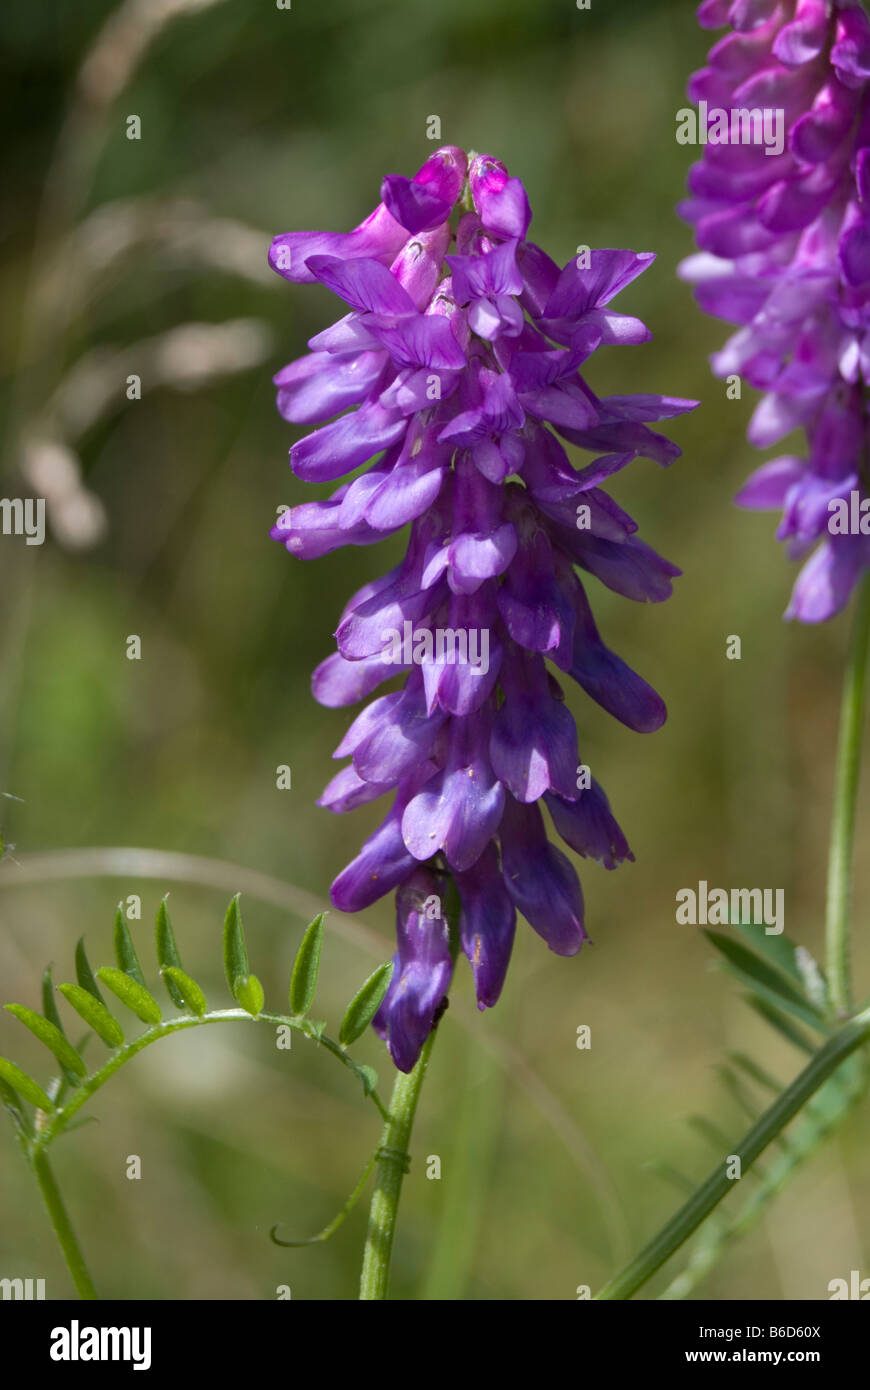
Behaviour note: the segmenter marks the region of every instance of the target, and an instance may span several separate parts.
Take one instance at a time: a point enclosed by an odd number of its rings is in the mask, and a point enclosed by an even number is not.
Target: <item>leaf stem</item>
[[[843,1025],[815,1054],[805,1068],[756,1121],[728,1157],[740,1157],[742,1174],[780,1133],[819,1088],[855,1050],[870,1039],[870,1010],[866,1010]],[[644,1249],[611,1281],[595,1296],[599,1300],[628,1300],[669,1259],[735,1185],[735,1179],[729,1176],[729,1165],[724,1157],[707,1179]]]
[[[859,585],[843,687],[828,868],[826,919],[826,957],[829,997],[836,1018],[845,1018],[851,1006],[849,928],[852,868],[857,796],[859,783],[866,695],[868,655],[870,648],[870,575],[865,574]]]
[[[255,1017],[241,1009],[214,1010],[201,1016],[183,1016],[164,1021],[152,1027],[135,1039],[116,1050],[100,1069],[87,1078],[70,1096],[66,1104],[52,1115],[30,1146],[31,1158],[43,1151],[68,1125],[80,1108],[127,1062],[144,1049],[162,1038],[187,1029],[218,1023],[262,1021],[291,1028],[316,1041],[334,1055],[367,1086],[367,1077],[339,1043],[318,1029],[304,1018],[262,1012]],[[387,1112],[376,1091],[367,1091],[382,1117],[386,1118]]]
[[[97,1300],[98,1296],[92,1281],[82,1252],[74,1232],[46,1153],[41,1151],[33,1155],[31,1161],[51,1223],[79,1297],[84,1300]]]
[[[392,1250],[403,1178],[409,1162],[408,1148],[416,1110],[436,1032],[433,1028],[411,1073],[397,1073],[380,1148],[376,1184],[372,1199],[360,1283],[360,1300],[386,1300],[388,1290]]]

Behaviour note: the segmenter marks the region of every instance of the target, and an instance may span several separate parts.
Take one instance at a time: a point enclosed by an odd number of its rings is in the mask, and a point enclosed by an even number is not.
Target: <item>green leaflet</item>
[[[59,1027],[26,1006],[13,1003],[3,1007],[17,1018],[52,1052],[65,1069],[68,1068],[77,1078],[84,1078],[87,1074],[87,1068],[82,1058],[68,1041]]]
[[[766,959],[772,966],[789,975],[800,989],[802,984],[802,975],[797,960],[797,946],[783,933],[768,933],[757,926],[746,924],[733,924],[733,930],[739,934],[745,944],[752,950]]]
[[[226,912],[223,931],[223,953],[226,978],[232,995],[236,999],[239,983],[247,979],[249,974],[249,966],[239,902],[239,893],[231,900]]]
[[[290,982],[289,997],[290,1013],[301,1016],[307,1013],[313,1002],[316,990],[324,932],[324,913],[319,913],[306,929],[295,960]]]
[[[169,990],[171,985],[180,998],[181,1002],[179,1007],[186,1007],[198,1017],[203,1017],[207,1009],[207,1001],[203,992],[197,983],[179,967],[167,966],[162,970]]]
[[[116,913],[114,923],[114,948],[119,969],[129,976],[144,989],[146,985],[144,976],[121,904],[119,904]]]
[[[230,902],[225,917],[223,935],[223,949],[225,972],[230,991],[238,1004],[255,1018],[262,1011],[264,1000],[264,991],[258,978],[250,973],[239,900],[240,895],[236,894]]]
[[[378,967],[363,984],[348,1006],[340,1028],[339,1040],[342,1045],[346,1046],[354,1042],[366,1029],[374,1017],[388,989],[393,971],[393,962],[387,962]]]
[[[760,997],[797,1017],[819,1032],[827,1033],[828,1029],[820,1010],[808,1000],[797,982],[790,976],[730,936],[711,930],[705,930],[706,937],[725,959],[730,969]]]
[[[47,1020],[53,1024],[59,1031],[64,1032],[54,997],[54,989],[52,977],[52,968],[50,964],[44,971],[42,981],[42,998],[43,1012]]]
[[[237,982],[236,999],[240,1006],[255,1018],[262,1012],[264,1001],[264,992],[262,984],[255,975],[249,975],[246,979]]]
[[[52,976],[52,966],[48,966],[43,974],[42,985],[42,995],[43,1013],[46,1019],[57,1028],[60,1033],[64,1033],[63,1026],[56,1006]],[[63,1066],[63,1074],[68,1084],[74,1087],[78,1085],[80,1077],[69,1066]]]
[[[86,954],[83,937],[76,943],[75,954],[75,967],[78,986],[99,1002],[103,1003],[102,997],[100,993]]]
[[[114,1049],[123,1045],[124,1041],[123,1031],[100,999],[95,999],[91,993],[80,985],[68,983],[58,985],[60,991],[75,1010],[102,1040],[109,1047]]]
[[[55,1111],[56,1107],[54,1103],[36,1081],[12,1062],[0,1056],[0,1077],[20,1095],[41,1110],[49,1112]]]
[[[178,987],[174,982],[171,975],[167,973],[167,968],[172,967],[180,970],[182,965],[166,904],[165,896],[158,907],[156,919],[156,953],[167,990],[173,1003],[179,1008],[185,1008],[185,1000]]]
[[[156,1024],[161,1022],[162,1014],[157,1002],[146,988],[122,969],[105,966],[97,970],[97,976],[116,997],[145,1023]]]

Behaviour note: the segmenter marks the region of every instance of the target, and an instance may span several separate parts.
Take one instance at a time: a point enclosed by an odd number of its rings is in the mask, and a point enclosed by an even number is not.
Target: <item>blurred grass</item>
[[[786,1078],[798,1068],[710,966],[700,937],[673,922],[676,889],[698,883],[784,887],[789,934],[819,948],[832,757],[846,624],[800,630],[780,622],[792,577],[768,518],[737,513],[729,500],[755,460],[743,437],[752,402],[727,402],[705,361],[727,330],[699,313],[673,272],[692,241],[673,213],[688,163],[672,134],[687,74],[702,63],[706,42],[685,2],[609,0],[581,13],[568,1],[443,0],[437,5],[297,1],[288,13],[251,0],[227,0],[166,28],[97,133],[93,180],[76,191],[80,214],[120,198],[194,198],[212,212],[271,233],[305,226],[350,227],[371,209],[385,171],[411,172],[427,156],[426,117],[440,115],[443,140],[496,153],[530,188],[536,240],[563,263],[580,243],[657,250],[657,263],[619,302],[653,328],[652,345],[597,353],[589,379],[596,389],[697,396],[703,409],[667,428],[685,452],[668,474],[640,461],[612,489],[651,543],[684,569],[671,602],[643,610],[602,590],[593,599],[606,640],[666,696],[670,722],[653,739],[632,735],[575,692],[583,755],[602,778],[638,860],[615,874],[583,867],[591,946],[575,961],[558,960],[523,926],[503,1002],[467,1030],[446,1016],[421,1111],[397,1254],[394,1295],[510,1299],[569,1298],[615,1271],[601,1196],[523,1089],[481,1050],[482,1040],[503,1035],[568,1112],[618,1193],[635,1246],[674,1209],[675,1195],[643,1165],[662,1158],[700,1177],[712,1160],[683,1119],[702,1109],[737,1135],[744,1121],[724,1102],[712,1069],[727,1047],[740,1046]],[[126,844],[212,855],[267,872],[321,896],[379,816],[378,807],[338,819],[314,808],[348,715],[316,707],[308,687],[348,593],[390,564],[397,542],[298,565],[267,537],[277,507],[313,494],[286,469],[293,431],[276,416],[269,378],[331,314],[326,291],[257,283],[143,250],[114,269],[110,292],[52,335],[51,352],[62,369],[95,344],[126,345],[185,321],[257,316],[271,326],[277,348],[268,364],[186,394],[151,390],[101,419],[80,442],[87,484],[105,503],[110,525],[99,548],[82,554],[3,541],[0,619],[0,786],[25,800],[1,803],[4,835],[20,859],[46,848]],[[274,1221],[288,1234],[313,1234],[341,1204],[378,1132],[349,1077],[309,1047],[282,1054],[257,1031],[176,1039],[142,1058],[96,1104],[100,1120],[65,1140],[56,1163],[100,1290],[125,1298],[268,1298],[285,1282],[297,1298],[354,1298],[364,1218],[361,1209],[327,1246],[279,1252],[266,1239]],[[37,361],[18,374],[28,282],[41,193],[80,61],[112,5],[12,2],[0,14],[7,154],[0,295],[4,408],[47,389]],[[220,924],[227,894],[205,887],[103,879],[14,889],[16,864],[0,865],[0,974],[3,997],[34,1003],[44,963],[65,979],[81,932],[96,964],[108,959],[112,911],[119,896],[141,892],[143,960],[157,903],[168,887],[185,964],[220,998]],[[698,1292],[715,1299],[825,1297],[828,1281],[866,1263],[870,1184],[864,1159],[870,1124],[864,1112]],[[68,1284],[9,1134],[0,1138],[0,1273],[47,1276],[49,1296],[65,1296]],[[252,964],[279,1008],[303,922],[249,898],[245,910]],[[372,963],[371,956],[327,933],[319,1010],[333,1021]],[[855,975],[866,983],[870,956],[861,918],[870,872],[864,833],[857,848]],[[0,1052],[41,1067],[13,1019],[1,1017]],[[812,1230],[813,1259],[795,1264],[782,1245],[788,1229]],[[359,1050],[390,1081],[385,1053],[372,1037]],[[386,940],[393,928],[386,902],[365,915]],[[477,1208],[466,1226],[456,1216],[460,1183]],[[142,1182],[125,1179],[127,1153],[143,1156]],[[292,765],[293,791],[275,790],[277,764]],[[142,636],[143,661],[125,660],[127,634]],[[123,136],[128,113],[143,117],[141,142]],[[729,634],[742,636],[742,661],[724,659]],[[426,1180],[427,1154],[442,1157],[442,1180]],[[575,1049],[579,1024],[592,1027],[592,1050]],[[461,969],[455,995],[471,1007],[468,972]],[[479,1105],[487,1107],[487,1133],[469,1127]]]

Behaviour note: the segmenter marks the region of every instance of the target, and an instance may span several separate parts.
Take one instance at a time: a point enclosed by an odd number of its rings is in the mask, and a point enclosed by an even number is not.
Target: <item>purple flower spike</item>
[[[496,159],[445,147],[411,179],[389,175],[376,213],[349,235],[308,233],[276,238],[273,264],[288,278],[325,284],[341,301],[341,318],[309,341],[310,353],[276,375],[279,411],[293,424],[316,427],[291,447],[291,467],[301,480],[329,482],[365,468],[325,499],[291,507],[276,522],[271,535],[302,559],[373,542],[409,525],[405,560],[352,596],[336,626],[337,650],[313,673],[314,698],[331,709],[368,701],[346,730],[335,757],[351,759],[329,783],[319,803],[338,815],[392,794],[392,808],[330,889],[336,908],[355,913],[396,889],[398,946],[393,979],[374,1022],[399,1069],[410,1070],[442,1009],[459,947],[470,961],[480,1009],[496,1004],[507,973],[518,910],[558,955],[575,955],[587,938],[580,884],[570,859],[547,840],[542,802],[569,848],[610,868],[633,857],[601,787],[581,764],[575,722],[552,668],[563,672],[619,720],[641,733],[657,728],[666,716],[660,696],[603,644],[576,567],[614,591],[640,602],[661,602],[679,571],[636,537],[637,525],[603,490],[608,478],[641,456],[669,465],[680,451],[648,425],[694,408],[695,402],[648,395],[597,397],[580,372],[600,344],[633,345],[650,337],[645,325],[610,304],[654,259],[648,252],[594,250],[560,267],[526,237],[532,214],[524,187]],[[448,923],[446,901],[451,878],[458,895],[458,921]],[[762,489],[783,494],[794,474],[783,470]],[[821,497],[794,512],[796,529],[805,528]],[[594,456],[579,467],[561,440]],[[829,452],[842,432],[833,417],[826,426]],[[813,596],[838,575],[818,575]]]
[[[765,393],[750,422],[747,438],[760,449],[776,444],[796,427],[806,434],[806,455],[781,457],[762,465],[737,495],[737,504],[750,509],[784,509],[779,533],[794,559],[809,556],[796,582],[786,616],[808,622],[825,621],[841,610],[870,561],[868,483],[863,464],[868,429],[867,394],[870,372],[870,20],[858,0],[707,0],[697,12],[703,28],[732,27],[709,54],[709,67],[692,77],[690,99],[704,103],[707,143],[702,160],[693,166],[682,214],[694,227],[699,251],[679,268],[704,310],[737,326],[737,331],[711,361],[716,376],[741,378]]]

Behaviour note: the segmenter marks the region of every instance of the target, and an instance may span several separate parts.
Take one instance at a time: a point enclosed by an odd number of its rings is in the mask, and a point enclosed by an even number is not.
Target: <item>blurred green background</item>
[[[561,961],[522,923],[502,1003],[478,1016],[466,967],[460,968],[422,1103],[395,1256],[396,1298],[573,1299],[578,1285],[598,1286],[670,1215],[679,1197],[645,1166],[661,1159],[700,1179],[715,1159],[685,1118],[704,1111],[736,1138],[746,1124],[714,1073],[727,1048],[742,1048],[787,1081],[800,1062],[745,1006],[698,931],[674,924],[675,892],[706,878],[710,885],[785,888],[787,931],[808,948],[820,949],[832,760],[847,622],[810,631],[780,621],[793,575],[773,536],[774,519],[736,512],[729,499],[755,461],[743,437],[752,402],[729,402],[706,362],[727,329],[701,315],[674,271],[692,240],[674,214],[691,154],[673,138],[687,74],[702,63],[707,41],[684,0],[595,0],[587,13],[568,0],[296,1],[284,12],[268,0],[11,1],[0,12],[0,94],[7,142],[2,214],[3,403],[8,417],[4,494],[49,496],[53,532],[41,549],[10,538],[0,544],[0,777],[2,833],[15,847],[0,866],[0,994],[37,1006],[42,966],[70,979],[75,940],[84,933],[94,966],[110,961],[112,913],[120,896],[142,895],[143,920],[132,925],[153,981],[153,912],[167,888],[185,966],[221,1001],[220,928],[229,893],[268,875],[242,898],[252,964],[279,1010],[306,915],[283,908],[279,881],[319,899],[381,814],[379,806],[338,818],[314,807],[350,713],[316,707],[308,688],[349,592],[396,561],[401,540],[300,565],[267,537],[277,507],[317,494],[290,476],[286,451],[297,434],[276,415],[270,377],[336,314],[326,290],[289,286],[263,268],[270,235],[302,227],[350,228],[371,210],[384,172],[412,173],[427,156],[426,117],[439,114],[444,141],[494,153],[525,180],[535,212],[532,236],[563,264],[580,243],[658,251],[658,261],[617,303],[651,325],[653,344],[597,353],[588,379],[599,391],[654,391],[701,398],[702,409],[666,428],[685,452],[669,473],[640,460],[612,488],[650,543],[684,569],[671,602],[645,609],[597,589],[595,611],[608,642],[666,696],[670,721],[656,736],[636,736],[573,691],[584,755],[604,783],[638,860],[613,874],[582,865],[592,947]],[[266,1238],[275,1221],[287,1236],[313,1234],[338,1209],[378,1137],[377,1117],[347,1073],[306,1044],[280,1053],[266,1027],[187,1035],[150,1050],[96,1100],[94,1123],[62,1140],[54,1162],[100,1292],[120,1298],[270,1299],[285,1282],[296,1299],[354,1299],[365,1216],[362,1206],[328,1245],[280,1252]],[[720,1299],[825,1298],[828,1282],[870,1262],[866,1108],[815,1159],[695,1294]],[[0,1275],[47,1277],[49,1297],[67,1297],[70,1285],[11,1132],[0,1132]],[[364,914],[373,941],[331,914],[317,1009],[334,1031],[350,993],[392,945],[387,901]],[[221,862],[152,877],[111,876],[106,858],[56,861],[50,851],[142,846]],[[857,856],[855,972],[863,995],[870,973],[863,905],[870,882],[865,794]],[[44,1053],[8,1015],[0,1016],[0,1051],[45,1077]],[[374,1035],[356,1048],[390,1086],[390,1062]],[[142,374],[142,400],[126,400],[125,378]],[[292,766],[292,791],[276,790],[277,765]],[[127,635],[142,637],[142,661],[126,660]],[[143,1158],[142,1181],[125,1178],[130,1153]],[[426,1180],[428,1154],[441,1156],[442,1180]],[[730,634],[742,637],[742,660],[725,660]],[[574,1045],[580,1024],[592,1028],[591,1051]],[[126,139],[128,115],[141,117],[142,139]]]

